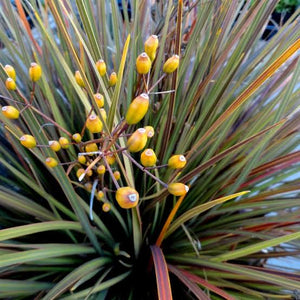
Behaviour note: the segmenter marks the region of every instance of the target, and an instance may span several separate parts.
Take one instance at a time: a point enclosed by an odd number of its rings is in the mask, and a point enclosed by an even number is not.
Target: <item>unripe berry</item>
[[[177,196],[182,196],[186,194],[189,190],[189,188],[188,186],[183,184],[184,183],[172,183],[168,185],[168,190],[170,194]]]
[[[178,68],[179,64],[179,57],[178,55],[174,55],[166,61],[163,67],[163,72],[167,73],[171,73],[175,71]]]
[[[98,107],[101,108],[104,106],[104,99],[103,95],[99,94],[101,93],[98,93],[94,94],[94,99]]]
[[[151,167],[155,165],[157,160],[157,159],[156,155],[152,149],[145,149],[141,154],[140,161],[141,159],[141,164],[145,167]]]
[[[75,73],[75,79],[77,83],[80,87],[85,87],[85,84],[81,75],[79,71],[77,70]]]
[[[97,144],[95,143],[90,143],[89,145],[88,143],[85,147],[85,152],[95,152],[99,150]],[[92,153],[91,155],[93,155]]]
[[[34,148],[36,146],[36,142],[35,138],[31,135],[24,135],[19,139],[22,145],[27,148]]]
[[[16,84],[15,81],[11,78],[7,78],[5,82],[5,85],[8,90],[16,90],[17,86],[16,88]]]
[[[10,106],[3,106],[2,109],[2,113],[6,118],[11,119],[18,119],[19,117],[19,113],[18,109],[14,108],[16,107]]]
[[[151,61],[147,54],[147,53],[144,52],[138,56],[136,60],[136,64],[137,72],[140,74],[146,74],[150,71],[151,67]]]
[[[50,147],[53,151],[58,152],[61,148],[61,146],[59,142],[54,140],[50,141],[48,143]]]
[[[113,165],[115,163],[116,159],[114,155],[115,154],[110,153],[112,154],[107,155],[106,158],[107,162],[109,165]]]
[[[16,74],[15,70],[12,66],[7,64],[8,65],[5,65],[4,69],[7,75],[15,81],[16,81]]]
[[[92,133],[98,133],[102,131],[103,125],[101,121],[98,116],[97,116],[93,114],[89,116],[86,122],[86,126],[88,130]]]
[[[109,84],[110,86],[114,86],[117,82],[117,74],[114,72],[112,72],[109,78]]]
[[[111,208],[111,205],[110,204],[106,202],[106,203],[103,204],[102,207],[103,212],[109,212]]]
[[[139,196],[138,192],[134,189],[130,187],[122,187],[118,189],[116,193],[116,199],[118,203],[120,206],[121,207],[125,209],[129,209],[134,207],[137,206],[139,200]]]
[[[69,147],[69,145],[70,143],[68,139],[64,137],[60,137],[59,140],[59,142],[62,148],[64,149],[68,149]]]
[[[151,60],[152,61],[154,60],[156,55],[156,51],[158,47],[159,42],[158,39],[157,35],[151,35],[146,41],[144,45],[145,51]]]
[[[126,121],[129,125],[132,125],[137,123],[144,117],[148,110],[149,106],[149,97],[146,93],[142,93],[142,94],[135,98],[131,103],[129,107],[125,117]]]
[[[183,168],[186,164],[186,158],[182,155],[173,155],[168,161],[168,166],[173,169],[179,169]]]
[[[30,79],[34,82],[38,81],[41,77],[42,73],[42,69],[41,69],[40,65],[36,64],[38,63],[33,62],[32,64],[31,62],[31,65],[29,69],[29,75]]]
[[[58,164],[57,160],[51,157],[47,157],[49,158],[46,158],[45,162],[48,167],[53,168],[57,166]]]
[[[120,172],[119,171],[115,171],[113,174],[114,178],[117,180],[119,180],[121,176]]]
[[[155,132],[153,127],[151,126],[146,126],[143,128],[147,131],[146,132],[148,138],[152,138],[153,137]]]
[[[86,162],[86,157],[83,155],[78,155],[78,162],[82,164],[85,164]]]
[[[96,62],[96,67],[100,75],[101,76],[103,77],[106,73],[106,65],[104,61],[104,60],[101,59]]]
[[[78,133],[76,133],[72,135],[73,140],[78,143],[80,143],[82,139],[81,135]]]
[[[97,173],[101,175],[105,173],[106,169],[104,165],[99,165],[97,169]]]
[[[147,142],[147,137],[146,130],[143,128],[139,128],[131,135],[127,142],[127,146],[129,151],[132,152],[137,152],[142,150],[145,146]]]

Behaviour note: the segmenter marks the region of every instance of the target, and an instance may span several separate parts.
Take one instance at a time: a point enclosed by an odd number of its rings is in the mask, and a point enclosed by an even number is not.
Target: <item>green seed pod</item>
[[[173,72],[178,68],[179,64],[179,57],[178,55],[174,55],[166,61],[163,67],[163,72],[168,73],[168,74]]]
[[[15,81],[11,78],[7,78],[5,82],[5,85],[8,90],[16,90],[17,87]]]
[[[31,62],[31,65],[29,69],[29,75],[30,79],[34,82],[38,81],[41,77],[42,73],[42,68],[37,63],[33,62],[32,64]]]
[[[64,149],[68,149],[69,147],[69,145],[70,143],[68,139],[64,137],[60,137],[59,140],[59,142],[62,148]]]
[[[15,81],[16,81],[16,74],[15,70],[12,66],[7,64],[8,65],[5,65],[4,69],[7,75]]]
[[[157,158],[155,152],[151,149],[145,149],[141,154],[140,161],[141,159],[141,164],[145,167],[151,167],[155,165],[157,160]]]
[[[182,155],[173,155],[168,161],[168,166],[173,169],[179,169],[183,168],[186,164],[187,163],[186,158]]]
[[[131,135],[127,142],[128,151],[133,152],[137,152],[142,150],[145,146],[147,142],[147,137],[146,130],[143,128],[139,128]]]
[[[98,93],[97,93],[95,94],[94,95],[94,99],[98,107],[101,108],[104,106],[104,98],[102,94]]]
[[[51,157],[47,157],[49,158],[46,158],[45,162],[48,167],[53,168],[57,166],[58,164],[57,160]]]
[[[138,192],[134,189],[130,187],[122,187],[118,189],[116,193],[116,199],[121,208],[128,209],[132,208],[136,206],[137,206],[139,200],[139,196]]]
[[[116,85],[117,81],[117,74],[114,72],[112,72],[109,78],[109,85],[112,86]]]
[[[36,142],[35,138],[31,135],[24,135],[19,139],[22,145],[27,148],[32,148],[36,147]]]
[[[19,113],[18,109],[14,108],[16,107],[10,106],[3,106],[1,110],[2,110],[2,113],[6,118],[11,119],[18,119],[19,117]]]
[[[136,60],[136,64],[137,72],[140,74],[146,74],[150,71],[151,67],[151,61],[147,54],[147,53],[144,52],[138,56]]]
[[[182,196],[186,194],[189,190],[189,188],[188,186],[183,184],[184,183],[172,183],[168,185],[168,190],[170,194],[177,196]]]
[[[103,77],[106,73],[106,65],[104,61],[104,60],[101,59],[96,62],[96,67],[100,75],[101,76]]]
[[[93,114],[89,116],[86,122],[86,126],[88,130],[92,133],[98,133],[102,131],[103,125],[101,121],[98,116],[97,116]]]
[[[53,151],[58,152],[61,148],[61,146],[59,142],[54,140],[50,141],[48,143],[50,147]]]
[[[83,88],[84,86],[85,88],[85,84],[81,75],[79,71],[77,70],[75,73],[75,79],[78,85]]]
[[[144,117],[148,110],[149,106],[149,97],[146,93],[142,93],[142,94],[135,98],[131,103],[129,107],[125,117],[126,121],[129,125],[132,125],[137,123]]]
[[[159,41],[157,35],[151,35],[146,41],[144,45],[145,51],[151,60],[152,62],[155,59],[156,53],[159,43]]]

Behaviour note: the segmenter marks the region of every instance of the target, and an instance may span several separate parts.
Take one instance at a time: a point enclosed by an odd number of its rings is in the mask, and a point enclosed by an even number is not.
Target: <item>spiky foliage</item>
[[[148,1],[131,1],[131,17],[127,12],[125,0],[121,14],[115,1],[25,1],[15,0],[15,8],[6,0],[1,2],[1,24],[0,39],[2,43],[0,77],[1,105],[14,106],[21,112],[18,120],[1,114],[1,153],[0,220],[1,260],[0,298],[88,299],[171,299],[173,293],[174,299],[291,299],[299,287],[299,273],[295,273],[296,264],[279,270],[270,265],[270,259],[299,255],[299,157],[299,85],[299,65],[297,53],[299,46],[299,22],[292,17],[267,44],[259,40],[277,1],[156,1],[151,7]],[[166,165],[173,154],[185,155],[187,163],[182,169],[144,167],[139,165],[140,153],[128,153],[125,139],[137,129],[152,125],[155,135],[146,145],[153,150],[158,160],[156,165]],[[136,73],[136,59],[144,50],[144,42],[152,33],[160,37],[156,55],[149,54],[152,61],[151,72],[145,75]],[[150,103],[147,113],[138,123],[130,126],[123,121],[131,101],[142,93],[149,93]],[[138,205],[128,210],[121,208],[115,199],[116,188],[126,186],[136,189],[139,195]],[[54,152],[47,143],[65,136],[70,141],[74,133],[78,133],[68,148]],[[163,75],[163,63],[174,54],[180,57],[179,68],[169,75]],[[93,108],[104,128],[90,132],[83,130]],[[16,90],[6,88],[5,64],[12,65],[16,71]],[[42,67],[42,77],[36,82],[29,80],[28,69],[33,61]],[[100,151],[77,162],[77,155],[94,142]],[[25,134],[33,135],[38,146],[27,150],[18,139]],[[104,95],[107,121],[99,110],[94,96],[97,91]],[[181,191],[182,186],[170,185],[175,181],[189,185],[189,193],[178,198],[169,194]],[[108,67],[106,75],[98,74],[96,62],[102,58]],[[116,86],[109,82],[109,76],[115,70],[117,74]],[[119,189],[118,198],[121,202],[128,189]],[[26,18],[25,9],[35,26],[31,29]],[[111,153],[116,159],[115,166],[108,163]],[[74,76],[76,70],[81,76],[80,87]],[[81,167],[80,180],[74,174]],[[121,179],[114,173],[117,169],[121,174]],[[93,171],[90,177],[81,175]],[[100,199],[91,205],[89,200]]]

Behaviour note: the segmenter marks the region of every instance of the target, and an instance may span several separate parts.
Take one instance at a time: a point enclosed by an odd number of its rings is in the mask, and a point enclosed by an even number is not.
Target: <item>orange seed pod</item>
[[[146,126],[143,128],[147,131],[146,132],[148,138],[152,138],[153,137],[155,132],[153,127],[151,126]]]
[[[137,72],[140,74],[146,74],[150,71],[151,67],[151,61],[146,52],[144,52],[138,56],[136,60],[136,64]]]
[[[145,146],[147,142],[147,137],[146,130],[143,128],[139,128],[131,135],[127,142],[127,146],[129,151],[132,152],[137,152],[142,150]]]
[[[69,141],[68,139],[64,137],[60,137],[59,140],[59,142],[61,146],[61,148],[66,149],[70,148],[69,147]]]
[[[168,161],[168,166],[173,169],[179,169],[183,168],[186,164],[187,163],[186,158],[182,155],[173,155]]]
[[[17,87],[15,81],[11,78],[7,78],[5,82],[5,85],[8,90],[16,90]]]
[[[57,160],[51,157],[47,157],[49,158],[46,158],[45,162],[48,167],[53,168],[57,166],[58,164]]]
[[[99,165],[97,168],[97,173],[101,175],[105,173],[106,169],[104,165]]]
[[[141,154],[140,161],[141,159],[141,164],[145,167],[151,167],[155,165],[157,160],[157,158],[155,152],[151,149],[145,149]]]
[[[114,72],[112,72],[109,78],[109,84],[110,86],[114,86],[117,82],[117,74]]]
[[[15,81],[16,81],[16,74],[15,70],[12,66],[7,64],[8,65],[5,65],[4,69],[7,75]]]
[[[41,78],[42,72],[41,66],[34,62],[32,63],[31,64],[29,70],[29,76],[32,81],[35,82],[39,80]]]
[[[81,135],[78,133],[76,133],[72,135],[73,140],[78,143],[80,143],[82,139]]]
[[[99,94],[101,93],[98,93],[94,94],[94,99],[98,107],[101,108],[104,106],[104,99],[103,95]]]
[[[189,188],[188,186],[183,184],[184,183],[172,183],[168,185],[168,190],[170,194],[177,196],[182,196],[186,194],[189,190]]]
[[[2,114],[7,118],[10,119],[18,119],[19,117],[19,110],[12,106],[3,106],[1,110],[2,110]]]
[[[106,73],[106,65],[104,61],[104,60],[101,59],[96,62],[96,67],[100,75],[101,76],[103,77]]]
[[[121,207],[125,209],[129,209],[134,207],[137,206],[139,200],[139,196],[138,192],[134,189],[130,187],[122,187],[118,189],[116,193],[116,199],[118,203],[120,206]]]
[[[22,145],[27,148],[34,148],[36,146],[36,142],[35,138],[31,135],[24,135],[19,139]]]
[[[163,72],[168,73],[168,74],[173,72],[178,68],[179,64],[179,57],[178,55],[174,55],[166,61],[163,67]]]
[[[131,103],[129,107],[125,117],[126,121],[129,125],[132,125],[137,123],[144,117],[148,110],[149,106],[149,97],[146,93],[142,93],[142,94],[135,98]]]
[[[111,208],[111,205],[109,203],[105,202],[102,206],[103,213],[104,212],[109,212]]]
[[[50,141],[48,143],[50,147],[53,151],[58,152],[61,148],[61,146],[59,142],[54,140]]]
[[[159,43],[157,35],[151,35],[146,41],[144,45],[145,52],[146,52],[152,62],[155,59],[156,53],[158,46]]]
[[[101,121],[98,116],[97,116],[93,114],[89,116],[86,122],[86,126],[88,130],[92,133],[98,133],[102,131],[103,125]]]
[[[77,83],[80,87],[85,87],[85,84],[81,75],[79,71],[77,70],[75,73],[75,79]]]

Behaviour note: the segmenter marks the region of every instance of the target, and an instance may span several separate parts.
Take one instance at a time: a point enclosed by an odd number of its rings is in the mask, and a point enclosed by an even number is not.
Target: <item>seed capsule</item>
[[[143,128],[147,131],[146,132],[148,138],[152,138],[153,137],[155,132],[153,127],[151,126],[146,126]]]
[[[109,165],[113,165],[115,163],[116,159],[114,155],[115,154],[110,153],[112,154],[107,155],[106,158],[107,162]]]
[[[61,146],[59,142],[54,140],[50,141],[48,143],[50,147],[53,151],[58,152],[61,148]]]
[[[147,54],[147,53],[144,52],[138,56],[136,60],[136,64],[137,72],[140,74],[146,74],[150,71],[151,67],[151,61]]]
[[[31,135],[24,135],[19,139],[22,145],[27,148],[34,148],[36,146],[36,142],[35,138]]]
[[[83,168],[79,168],[76,172],[76,173],[77,178],[81,178],[80,177],[85,171]]]
[[[155,152],[151,149],[145,149],[141,154],[140,161],[141,159],[141,164],[145,167],[151,167],[155,165],[157,160],[157,158]]]
[[[126,121],[129,125],[132,125],[137,123],[144,117],[148,110],[149,106],[149,97],[146,93],[142,93],[142,94],[135,98],[131,103],[129,107],[125,117]]]
[[[168,166],[173,169],[179,169],[183,168],[186,164],[187,163],[186,158],[182,155],[173,155],[168,161]]]
[[[91,144],[87,144],[85,147],[85,151],[88,153],[89,152],[95,152],[99,150],[97,144],[95,143],[89,143]],[[91,156],[94,154],[90,154]]]
[[[5,65],[4,69],[7,75],[15,81],[16,81],[16,74],[15,70],[12,66],[7,64],[8,65]]]
[[[47,157],[49,158],[46,158],[45,162],[48,167],[53,168],[57,166],[58,164],[57,160],[51,157]]]
[[[116,199],[121,208],[127,209],[135,207],[137,205],[139,200],[139,196],[138,192],[134,189],[130,187],[122,187],[118,189],[116,193]]]
[[[1,110],[2,110],[2,113],[6,118],[11,119],[18,119],[19,117],[19,113],[18,109],[14,108],[16,107],[10,106],[3,106]]]
[[[114,86],[117,82],[117,74],[114,72],[112,72],[109,78],[109,84],[110,86]]]
[[[174,55],[166,61],[163,67],[163,72],[167,73],[171,73],[175,71],[178,68],[179,64],[179,57],[178,55]]]
[[[144,45],[145,51],[151,60],[152,62],[155,59],[156,53],[158,46],[159,43],[157,35],[151,35],[146,41]]]
[[[114,178],[117,180],[119,180],[121,176],[120,172],[119,171],[115,171],[113,174]]]
[[[101,59],[96,62],[96,67],[100,75],[101,76],[103,77],[106,73],[106,65],[104,61],[104,60]]]
[[[106,202],[106,203],[103,204],[102,207],[103,212],[109,212],[111,208],[111,205],[110,204]]]
[[[98,196],[96,197],[100,199],[104,197],[104,195],[103,191],[100,190],[100,192],[99,190],[96,196]]]
[[[78,162],[82,164],[85,164],[86,163],[86,159],[84,155],[78,155]]]
[[[78,143],[80,143],[82,139],[81,135],[78,133],[76,133],[72,135],[73,140]]]
[[[16,88],[16,84],[15,81],[11,78],[7,78],[5,82],[5,85],[8,90],[16,90],[17,86]]]
[[[127,142],[127,146],[129,151],[132,152],[137,152],[142,150],[145,146],[147,142],[147,137],[146,130],[143,128],[139,128],[131,135]]]
[[[189,187],[188,186],[183,184],[184,183],[172,183],[168,185],[168,189],[169,193],[176,196],[180,196],[184,195],[189,191]]]
[[[94,94],[94,99],[98,107],[101,108],[104,106],[104,99],[103,95],[99,94],[101,93],[98,93]]]
[[[97,173],[101,175],[105,173],[106,169],[104,165],[99,165],[97,169]]]
[[[98,133],[102,131],[103,125],[101,121],[98,116],[97,116],[93,114],[89,116],[86,122],[86,126],[88,130],[92,133]]]
[[[34,63],[31,63],[29,70],[29,75],[30,79],[34,82],[38,81],[41,77],[42,73],[42,69],[41,69],[40,65],[36,64],[38,63],[32,62]]]
[[[64,137],[60,137],[59,140],[59,142],[62,148],[64,149],[68,149],[69,147],[69,145],[70,143],[68,139]]]
[[[90,192],[92,189],[92,184],[89,182],[85,183],[84,185],[86,189],[86,190]]]
[[[79,71],[77,70],[75,73],[75,79],[77,83],[80,87],[85,87],[85,84],[81,75]]]
[[[100,108],[100,113],[104,122],[106,122],[107,118],[107,114],[105,110],[106,109]]]

